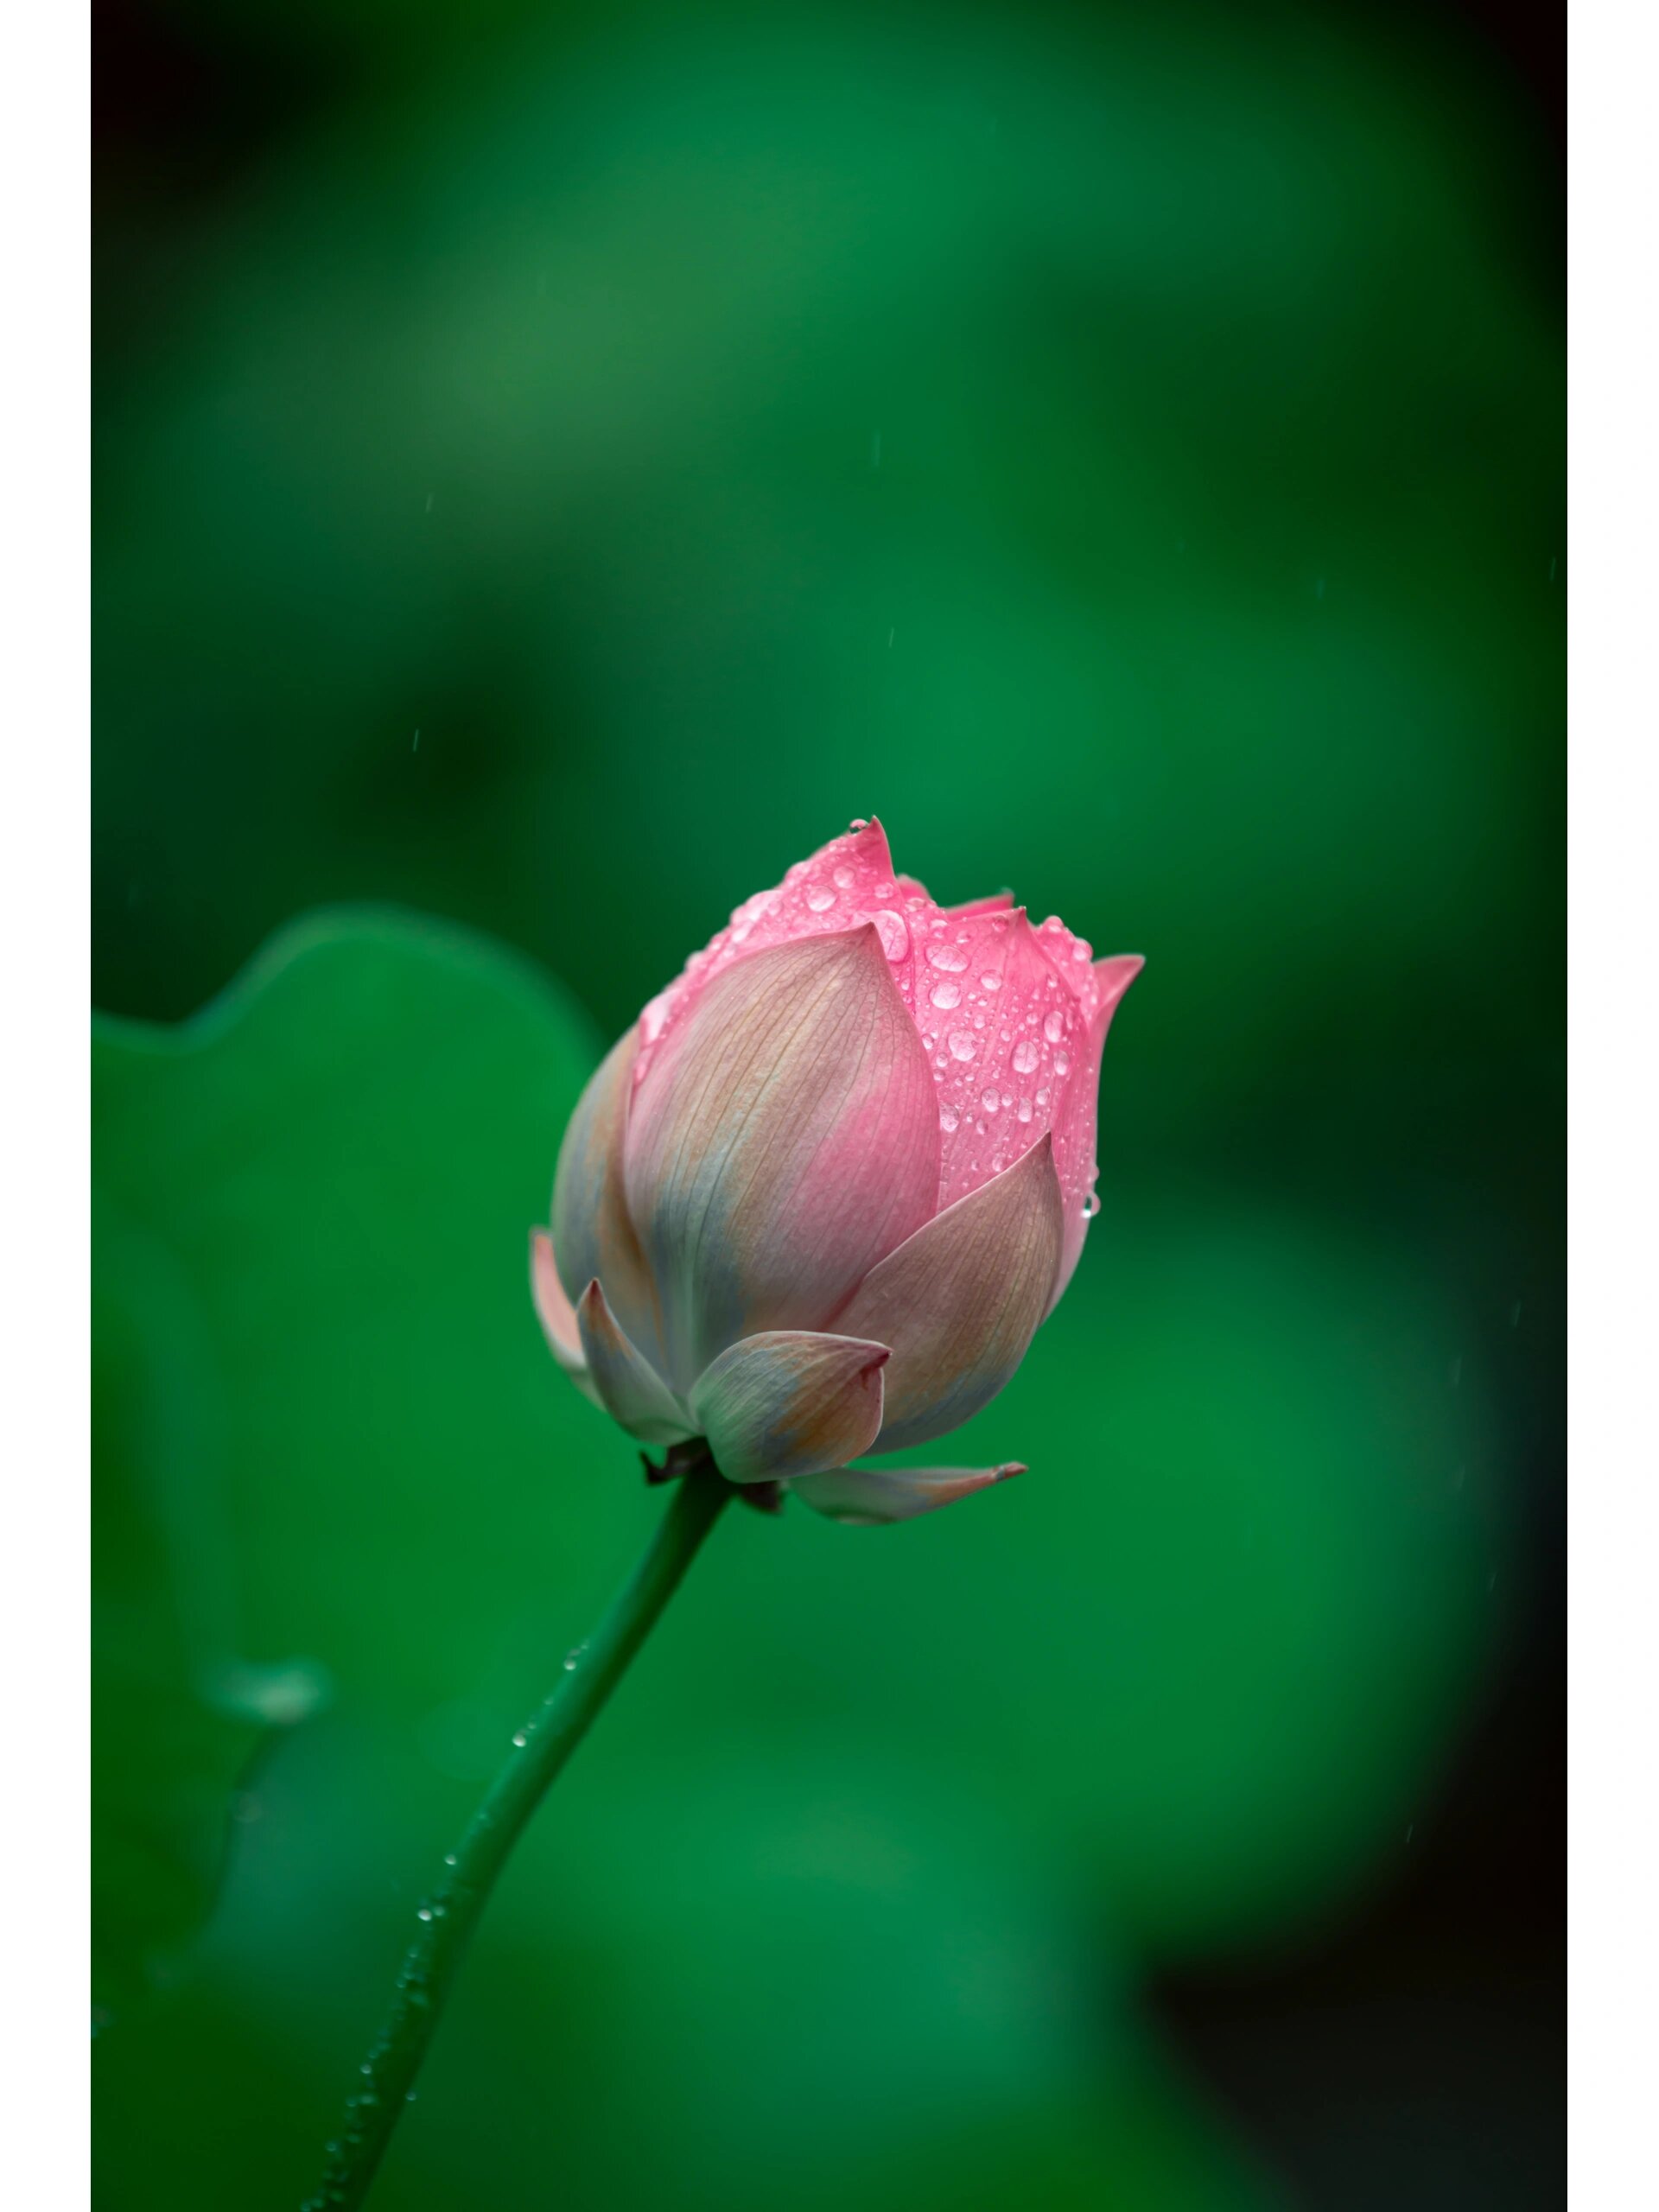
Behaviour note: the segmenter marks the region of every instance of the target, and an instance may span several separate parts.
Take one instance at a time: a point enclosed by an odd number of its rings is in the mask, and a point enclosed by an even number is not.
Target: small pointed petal
[[[1054,1127],[1056,1165],[1062,1191],[1064,1230],[1061,1254],[1048,1310],[1052,1311],[1066,1287],[1080,1258],[1089,1223],[1099,1206],[1096,1197],[1098,1090],[1104,1044],[1116,1009],[1145,963],[1141,955],[1115,956],[1096,963],[1090,974],[1096,999],[1081,1050],[1063,1096]]]
[[[601,1402],[587,1365],[575,1313],[558,1277],[551,1238],[544,1230],[533,1230],[531,1242],[531,1277],[532,1297],[546,1339],[558,1365],[594,1404]]]
[[[590,1281],[575,1306],[582,1345],[601,1403],[617,1422],[642,1442],[663,1446],[683,1440],[696,1432],[664,1381],[619,1325],[598,1279]]]
[[[1106,957],[1094,963],[1091,970],[1096,989],[1096,1014],[1106,1014],[1109,1017],[1145,966],[1145,957],[1136,954]]]
[[[837,1330],[891,1344],[894,1357],[887,1373],[884,1426],[876,1450],[890,1452],[931,1440],[962,1425],[1001,1391],[1016,1370],[1047,1307],[1062,1249],[1061,1193],[1047,1132],[1017,1162],[926,1224],[873,1269],[835,1321]]]
[[[876,926],[801,940],[753,954],[721,974],[662,1044],[632,1101],[626,1155],[627,1203],[660,1298],[668,1377],[685,1390],[728,1344],[764,1331],[822,1328],[871,1268],[933,1214],[938,1189],[938,1130],[932,1076],[918,1033],[893,982]]]
[[[871,1471],[847,1466],[799,1480],[791,1485],[792,1491],[819,1513],[849,1525],[879,1525],[912,1518],[1027,1471],[1021,1463],[1007,1463],[989,1469],[941,1468]]]
[[[741,1484],[782,1481],[821,1471],[870,1449],[881,1427],[883,1397],[882,1370],[890,1355],[885,1344],[840,1336],[788,1331],[760,1333],[730,1346],[703,1373],[691,1393],[691,1409],[719,1468],[729,1481]]]
[[[551,1230],[562,1284],[569,1300],[578,1300],[589,1281],[598,1278],[617,1324],[652,1362],[660,1358],[660,1332],[654,1292],[633,1226],[627,1215],[622,1169],[623,1149],[639,1039],[637,1024],[620,1039],[587,1086],[567,1128],[559,1154],[553,1198]]]

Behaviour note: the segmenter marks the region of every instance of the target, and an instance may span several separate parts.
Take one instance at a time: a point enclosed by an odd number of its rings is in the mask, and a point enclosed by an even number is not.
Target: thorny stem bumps
[[[464,1951],[514,1845],[542,1799],[623,1675],[734,1491],[705,1455],[681,1476],[670,1506],[632,1576],[588,1640],[567,1657],[563,1675],[528,1724],[514,1736],[510,1755],[456,1850],[446,1856],[444,1877],[418,1910],[419,1929],[403,1964],[384,2024],[361,2067],[361,2083],[348,2101],[341,2134],[328,2147],[327,2170],[305,2212],[333,2212],[362,2204],[413,2088]]]

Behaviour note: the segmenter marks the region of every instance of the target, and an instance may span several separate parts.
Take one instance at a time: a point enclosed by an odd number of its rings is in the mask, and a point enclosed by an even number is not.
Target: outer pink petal
[[[917,1033],[894,986],[874,927],[800,941],[756,953],[719,976],[663,1044],[632,1103],[626,1157],[627,1199],[662,1304],[668,1379],[684,1390],[728,1345],[761,1331],[822,1327],[872,1267],[933,1213],[937,1190],[938,1134],[931,1078]]]
[[[881,1427],[883,1399],[882,1369],[890,1354],[884,1344],[842,1336],[785,1331],[752,1336],[728,1348],[700,1377],[691,1394],[691,1408],[721,1472],[733,1482],[786,1481],[821,1471],[870,1449]]]
[[[918,977],[925,1039],[936,1074],[942,1136],[939,1205],[946,1207],[1001,1173],[1052,1125],[1064,1084],[1086,1040],[1087,1017],[1023,910],[987,906],[976,913],[938,918],[923,946]]]
[[[836,1319],[837,1330],[890,1344],[894,1357],[886,1376],[886,1411],[878,1451],[892,1451],[930,1440],[962,1425],[1001,1390],[1018,1367],[1048,1306],[1062,1248],[1062,1199],[1047,1133],[1014,1165],[927,1224],[874,1268]]]
[[[655,1295],[636,1233],[627,1214],[622,1170],[623,1142],[632,1093],[631,1077],[639,1043],[637,1026],[620,1039],[586,1087],[565,1133],[557,1163],[552,1207],[552,1237],[563,1290],[574,1302],[594,1277],[602,1283],[609,1306],[626,1335],[653,1361],[660,1359],[660,1332]]]
[[[1094,1188],[1098,1171],[1096,1147],[1099,1075],[1105,1039],[1116,1008],[1145,963],[1140,955],[1116,956],[1096,963],[1090,976],[1095,1009],[1088,1025],[1078,1060],[1065,1090],[1054,1130],[1056,1159],[1064,1203],[1064,1238],[1050,1308],[1058,1302],[1077,1264],[1090,1220],[1099,1209]]]
[[[844,1467],[797,1481],[791,1489],[817,1511],[849,1525],[876,1525],[910,1519],[1027,1471],[1021,1463],[1007,1463],[988,1469],[938,1468],[874,1471]]]
[[[594,1404],[601,1403],[583,1353],[576,1314],[558,1277],[551,1238],[544,1230],[536,1230],[531,1235],[531,1277],[533,1301],[549,1344],[558,1364]]]
[[[611,1311],[597,1278],[589,1283],[575,1306],[582,1345],[601,1403],[617,1422],[643,1442],[662,1445],[684,1440],[696,1432],[660,1376],[621,1330]]]

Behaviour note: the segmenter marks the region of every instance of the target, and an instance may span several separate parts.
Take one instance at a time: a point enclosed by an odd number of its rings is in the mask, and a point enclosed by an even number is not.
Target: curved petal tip
[[[1096,1017],[1111,1010],[1119,1003],[1146,964],[1144,957],[1136,953],[1108,957],[1094,963],[1092,971],[1097,985]]]
[[[790,1488],[815,1510],[848,1525],[883,1525],[918,1516],[1028,1471],[1024,1463],[1009,1462],[988,1469],[939,1468],[874,1471],[845,1466],[793,1482]]]
[[[883,1370],[891,1357],[887,1345],[868,1338],[801,1331],[759,1332],[731,1346],[713,1362],[690,1394],[692,1411],[722,1474],[737,1484],[777,1482],[811,1476],[871,1449],[880,1430],[884,1400]]]
[[[642,1442],[662,1445],[683,1441],[694,1434],[693,1426],[664,1380],[628,1337],[611,1311],[598,1278],[588,1283],[575,1307],[582,1346],[601,1403],[617,1422]]]

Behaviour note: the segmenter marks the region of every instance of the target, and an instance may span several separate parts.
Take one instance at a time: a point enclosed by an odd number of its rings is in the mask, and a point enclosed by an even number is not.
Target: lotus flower
[[[670,1473],[700,1440],[728,1480],[770,1500],[789,1489],[831,1517],[864,1523],[907,1519],[1024,1469],[853,1467],[851,1461],[931,1442],[968,1421],[1006,1386],[1077,1266],[1095,1198],[1096,1097],[1102,1048],[1115,1010],[1143,963],[1137,955],[1100,960],[1054,916],[1035,927],[1006,893],[944,909],[914,880],[896,875],[880,824],[861,822],[745,904],[614,1046],[579,1101],[559,1154],[550,1229],[532,1237],[531,1287],[553,1355],[584,1392],[641,1443],[669,1446]]]

